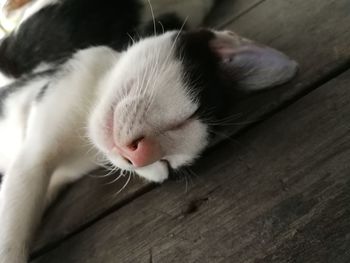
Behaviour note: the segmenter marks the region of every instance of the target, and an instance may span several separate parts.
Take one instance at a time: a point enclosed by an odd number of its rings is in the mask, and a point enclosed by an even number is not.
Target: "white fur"
[[[52,90],[45,95],[45,99],[38,104],[33,101],[23,122],[19,121],[21,117],[21,110],[17,111],[19,116],[16,118],[18,126],[16,128],[22,130],[22,134],[16,136],[17,143],[22,145],[8,159],[13,161],[6,165],[5,176],[0,194],[0,219],[2,226],[0,230],[0,262],[25,262],[24,260],[31,234],[40,216],[45,203],[45,198],[51,175],[57,176],[65,170],[65,175],[71,177],[76,173],[83,174],[97,166],[94,161],[95,151],[91,151],[85,133],[86,119],[89,111],[86,107],[92,105],[96,92],[97,82],[115,60],[114,52],[106,48],[98,48],[80,52],[69,62],[64,70],[60,73],[59,80],[54,82]],[[17,105],[7,104],[6,108],[10,113],[13,109],[26,107],[28,100],[18,100],[15,94],[9,101],[17,99]],[[0,127],[1,132],[7,130],[14,132],[14,127],[1,122]],[[55,179],[50,187],[56,191],[59,179]],[[42,88],[42,83],[36,83],[30,90]],[[34,94],[30,93],[28,98]]]
[[[5,174],[0,194],[0,263],[24,262],[29,248],[30,237],[46,204],[54,197],[63,185],[78,178],[83,174],[97,167],[98,163],[96,156],[101,153],[113,164],[123,169],[135,171],[149,180],[160,182],[168,178],[168,168],[162,160],[146,167],[135,169],[125,162],[106,142],[111,139],[105,131],[105,121],[112,108],[114,114],[125,121],[119,124],[118,119],[113,120],[122,128],[117,140],[126,141],[141,134],[157,137],[164,152],[164,157],[174,168],[192,161],[205,146],[207,142],[207,128],[200,121],[194,120],[178,130],[167,130],[168,126],[183,120],[193,113],[198,106],[181,79],[181,63],[174,59],[173,32],[159,37],[150,38],[136,44],[123,54],[119,54],[109,48],[97,47],[78,52],[53,79],[44,78],[33,81],[24,89],[11,95],[4,106],[6,117],[0,123],[0,134],[2,147],[1,152],[4,162],[0,164]],[[34,99],[42,86],[49,82],[49,87],[42,100],[38,102]],[[138,113],[132,114],[135,105],[139,105]],[[126,106],[126,101],[132,101],[134,106]],[[138,114],[142,114],[142,118],[135,120]],[[161,129],[162,133],[158,135],[157,130]],[[129,134],[122,132],[129,130]]]
[[[158,37],[149,38],[133,46],[126,54],[121,56],[119,63],[110,71],[103,83],[104,90],[90,121],[89,126],[91,137],[95,145],[117,166],[127,170],[133,169],[126,161],[113,151],[109,141],[108,130],[101,128],[107,126],[106,116],[111,115],[111,108],[115,109],[113,113],[117,117],[114,121],[115,125],[123,128],[117,138],[119,142],[126,143],[142,135],[153,136],[158,130],[162,131],[173,124],[183,120],[190,116],[198,107],[192,95],[188,93],[188,89],[182,79],[182,64],[173,58],[174,44],[170,39],[174,33],[170,32]],[[207,131],[205,125],[198,121],[194,121],[179,130],[169,131],[157,135],[157,139],[163,147],[165,158],[174,168],[191,162],[206,144]],[[139,106],[136,117],[131,113]],[[163,181],[166,176],[160,174],[160,179],[155,181]],[[151,106],[147,108],[149,100],[153,100]],[[141,120],[135,123],[133,119]],[[119,91],[114,87],[120,87]],[[131,132],[126,135],[126,131]],[[138,171],[142,176],[142,171]]]
[[[175,55],[176,32],[169,32],[160,36],[147,38],[135,44],[122,54],[105,47],[90,48],[79,52],[70,60],[52,77],[46,77],[32,81],[26,88],[10,95],[4,106],[5,117],[0,122],[0,143],[5,146],[0,152],[2,160],[0,164],[5,176],[0,193],[0,263],[21,263],[25,262],[33,232],[38,223],[44,207],[53,199],[63,185],[76,179],[99,165],[99,156],[120,169],[135,172],[147,179],[156,182],[161,182],[168,178],[168,164],[175,169],[183,165],[191,163],[208,144],[208,126],[196,117],[189,118],[199,108],[198,101],[183,79],[184,66]],[[250,64],[255,74],[242,74],[249,90],[251,78],[265,87],[266,83],[265,79],[271,79],[270,84],[285,82],[296,72],[296,63],[278,51],[254,45],[250,42],[231,39],[238,37],[228,32],[221,34],[216,33],[218,38],[211,42],[213,50],[219,54],[225,63],[224,67]],[[127,145],[141,136],[152,139],[159,145],[162,155],[161,159],[145,167],[135,168],[122,158],[116,150],[116,145]],[[233,54],[239,57],[241,49],[245,52],[249,47],[253,54],[258,51],[259,56],[242,56],[238,61],[227,59]],[[39,102],[35,99],[42,86],[48,82],[50,87]],[[265,56],[266,63],[260,60],[260,56]]]
[[[53,79],[46,77],[32,81],[25,89],[10,95],[3,108],[6,117],[0,120],[0,170],[5,174],[0,193],[0,263],[26,263],[32,235],[39,221],[44,208],[67,182],[71,182],[100,165],[96,156],[104,155],[104,159],[125,170],[132,170],[150,181],[161,182],[168,178],[168,168],[164,161],[158,161],[146,167],[135,169],[123,160],[110,146],[106,141],[106,119],[111,108],[115,111],[113,116],[121,116],[124,122],[118,122],[118,118],[112,120],[122,127],[117,139],[125,142],[140,134],[156,135],[164,153],[164,159],[174,168],[192,162],[207,143],[207,126],[197,120],[193,120],[180,129],[166,130],[169,126],[185,120],[195,111],[198,106],[192,95],[187,90],[181,78],[181,64],[174,59],[173,33],[168,33],[163,36],[142,41],[123,54],[119,54],[107,48],[91,48],[77,53]],[[184,3],[155,1],[152,5],[155,15],[176,11],[184,20],[190,15],[188,23],[193,26],[198,25],[212,4],[212,0],[192,1]],[[61,0],[38,0],[27,6],[21,23],[47,5],[56,4]],[[42,86],[48,83],[50,87],[39,102],[35,99]],[[143,2],[145,14],[142,19],[152,19],[148,3]],[[136,110],[134,106],[126,106],[128,101],[141,106],[137,114],[130,115],[129,112]]]
[[[7,76],[0,72],[0,88],[5,87],[3,86],[7,85],[13,81],[13,79],[8,77]]]

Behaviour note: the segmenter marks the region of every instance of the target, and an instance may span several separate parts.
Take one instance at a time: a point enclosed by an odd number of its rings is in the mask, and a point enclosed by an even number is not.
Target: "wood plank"
[[[126,204],[131,200],[155,187],[154,185],[147,183],[140,178],[132,176],[129,181],[128,176],[122,177],[116,180],[120,174],[116,173],[106,176],[109,172],[102,170],[90,174],[64,191],[58,200],[54,202],[43,218],[40,233],[40,237],[37,241],[36,246],[36,253],[43,249],[54,246],[57,241],[63,238],[73,234],[80,229],[85,227],[112,211]]]
[[[266,0],[218,0],[212,11],[205,21],[204,25],[212,27],[219,28],[231,22],[235,19],[243,15],[250,10],[254,8],[261,3]]]
[[[34,263],[77,262],[241,262],[257,262],[276,263],[293,262],[324,263],[350,262],[350,89],[350,71],[340,77],[328,83],[244,135],[237,138],[237,142],[226,142],[217,146],[215,150],[205,156],[195,168],[195,172],[201,176],[189,192],[184,192],[184,185],[176,182],[168,182],[106,217],[38,259]]]
[[[300,96],[336,72],[348,66],[350,54],[348,46],[350,39],[350,31],[345,27],[339,27],[350,23],[350,17],[347,12],[349,5],[347,0],[329,1],[318,1],[314,0],[306,1],[299,0],[289,1],[267,0],[236,20],[227,27],[280,49],[296,58],[301,63],[301,70],[298,78],[291,84],[286,87],[261,94],[232,107],[232,112],[240,112],[244,113],[243,123],[258,119],[296,97]],[[69,235],[79,230],[114,209],[119,207],[118,197],[113,202],[101,204],[100,200],[104,200],[106,196],[110,196],[111,192],[103,190],[98,180],[84,179],[89,183],[76,184],[47,215],[45,225],[39,233],[36,249],[44,249],[49,244],[55,243]],[[228,133],[232,134],[248,125],[243,124],[230,127]],[[84,202],[79,206],[81,193],[89,193],[84,196]],[[138,184],[129,191],[140,193]],[[65,222],[56,222],[61,220],[63,213],[65,217]],[[126,200],[130,200],[126,191],[125,196]],[[80,208],[75,210],[73,204]],[[121,197],[121,204],[125,203]],[[95,190],[90,193],[91,189]]]
[[[248,98],[232,107],[232,113],[240,113],[244,116],[236,122],[252,122],[263,119],[262,116],[269,114],[288,102],[300,97],[321,84],[325,81],[350,67],[350,30],[346,27],[338,26],[350,23],[350,17],[348,13],[350,6],[349,1],[345,0],[320,1],[316,0],[305,1],[299,0],[289,1],[267,0],[246,14],[225,27],[257,41],[271,46],[283,51],[300,63],[300,74],[294,81],[280,89],[274,89]],[[246,126],[230,127],[227,132],[232,135]]]

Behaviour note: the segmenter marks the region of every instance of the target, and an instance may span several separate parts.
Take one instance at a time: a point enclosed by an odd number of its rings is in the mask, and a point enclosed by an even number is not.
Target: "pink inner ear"
[[[232,48],[228,47],[221,46],[223,47],[216,48],[216,54],[220,56],[219,57],[223,59],[223,60],[227,60],[226,59],[233,56],[234,54],[234,52]]]
[[[281,84],[291,79],[295,74],[297,70],[297,63],[282,53],[274,49],[254,43],[252,41],[242,38],[237,35],[225,31],[223,32],[216,32],[216,38],[210,43],[210,47],[221,60],[221,67],[226,79],[230,79],[231,81],[240,83],[243,88],[249,90],[256,90]]]

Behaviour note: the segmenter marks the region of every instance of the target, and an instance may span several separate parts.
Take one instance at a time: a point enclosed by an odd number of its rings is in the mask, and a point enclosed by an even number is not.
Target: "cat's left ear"
[[[211,50],[216,54],[219,59],[219,65],[224,81],[231,81],[239,84],[242,89],[250,91],[262,89],[282,84],[290,80],[296,73],[298,69],[298,64],[284,54],[272,48],[252,42],[252,41],[241,37],[234,33],[229,31],[214,31],[215,36],[209,43]]]

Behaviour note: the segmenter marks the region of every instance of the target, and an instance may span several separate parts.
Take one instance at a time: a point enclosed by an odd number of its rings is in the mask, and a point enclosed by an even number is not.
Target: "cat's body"
[[[208,144],[215,127],[210,124],[226,117],[226,108],[230,105],[229,94],[237,88],[244,90],[256,90],[280,84],[290,79],[296,73],[296,63],[278,51],[252,42],[226,31],[199,30],[195,31],[173,31],[143,39],[125,49],[119,49],[102,46],[88,48],[71,55],[63,62],[38,73],[32,65],[29,71],[37,73],[23,76],[13,84],[0,90],[1,107],[0,112],[0,168],[5,175],[0,194],[0,263],[25,263],[34,230],[38,223],[45,205],[54,197],[62,186],[79,178],[84,174],[98,167],[104,161],[123,170],[134,172],[150,181],[161,182],[168,178],[169,171],[192,163]],[[41,61],[48,62],[46,55]],[[65,57],[58,54],[59,59]]]
[[[200,24],[213,5],[213,0],[191,0],[185,1],[163,0],[107,0],[100,2],[93,0],[36,0],[26,9],[20,27],[0,42],[0,71],[8,77],[19,77],[32,72],[36,68],[46,64],[62,62],[70,58],[72,53],[80,49],[101,45],[107,45],[118,51],[122,50],[132,43],[132,39],[139,39],[154,33],[153,15],[155,19],[155,26],[157,31],[180,29],[186,20],[186,27],[195,27]]]

